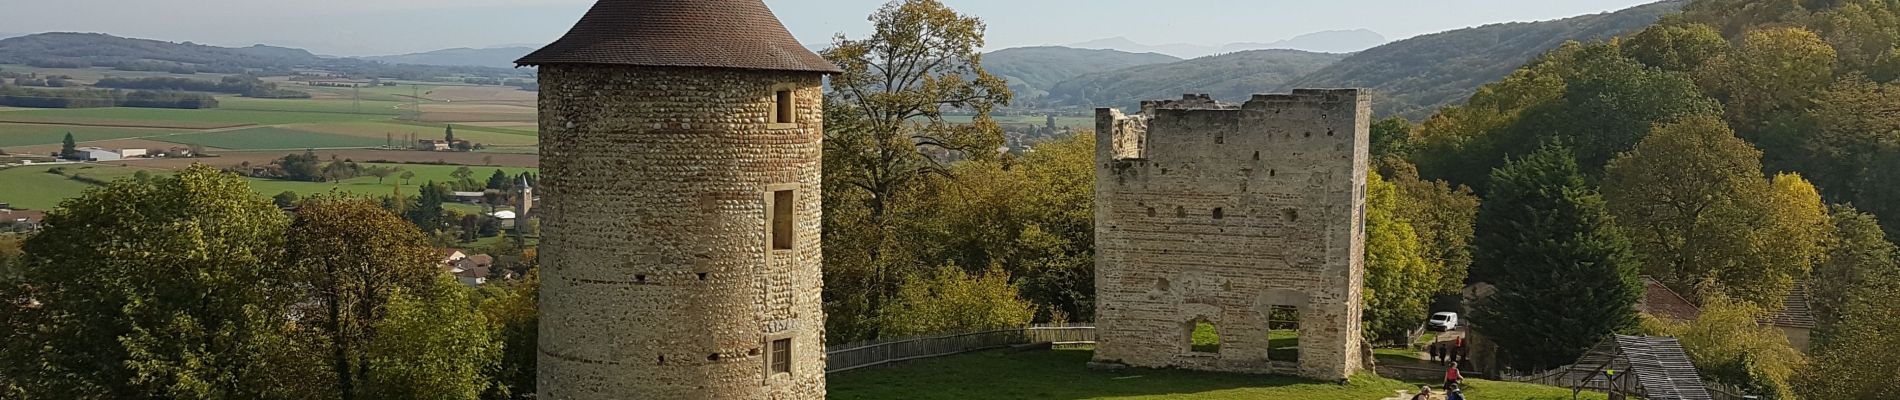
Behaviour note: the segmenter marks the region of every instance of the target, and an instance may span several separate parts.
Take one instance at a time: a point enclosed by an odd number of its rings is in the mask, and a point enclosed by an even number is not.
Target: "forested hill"
[[[1181,58],[1155,53],[1134,53],[1115,50],[1082,49],[1054,46],[1003,49],[985,54],[982,66],[992,74],[1007,80],[1019,101],[1033,102],[1047,95],[1049,90],[1061,82],[1078,76],[1138,66],[1178,62]]]
[[[1387,44],[1358,53],[1328,67],[1290,82],[1289,87],[1359,87],[1373,89],[1379,96],[1374,103],[1378,115],[1400,115],[1416,119],[1429,115],[1438,108],[1463,101],[1481,85],[1503,78],[1534,57],[1567,42],[1605,39],[1639,30],[1682,8],[1687,0],[1670,0],[1613,12],[1550,21],[1496,24],[1420,36]]]
[[[363,57],[369,60],[398,64],[434,65],[447,66],[476,66],[500,68],[511,68],[515,66],[514,61],[534,51],[536,48],[524,47],[500,47],[483,49],[465,48],[446,49],[419,53],[385,56]]]
[[[1238,52],[1164,64],[1154,64],[1080,76],[1058,84],[1050,90],[1049,100],[1065,105],[1095,107],[1137,107],[1140,101],[1175,98],[1188,92],[1209,94],[1220,100],[1235,101],[1244,100],[1252,94],[1270,92],[1297,78],[1339,61],[1347,55],[1276,49]]]
[[[330,58],[317,56],[305,50],[261,45],[235,48],[120,37],[97,33],[75,33],[55,32],[0,39],[0,64],[19,64],[51,68],[105,67],[131,71],[160,71],[178,73],[212,72],[217,73],[253,73],[267,75],[284,75],[297,68],[320,69],[359,78],[389,78],[418,79],[460,74],[495,77],[529,75],[533,71],[498,68],[400,65],[349,58]]]

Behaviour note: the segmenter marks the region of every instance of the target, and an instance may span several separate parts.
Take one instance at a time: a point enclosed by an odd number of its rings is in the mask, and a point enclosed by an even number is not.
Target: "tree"
[[[1533,371],[1569,364],[1605,337],[1637,326],[1635,306],[1643,290],[1638,275],[1639,263],[1622,234],[1614,225],[1601,197],[1586,184],[1568,149],[1553,146],[1515,161],[1496,171],[1478,217],[1472,280],[1493,284],[1496,292],[1476,301],[1471,327],[1498,345],[1502,364],[1520,370]]]
[[[1396,157],[1381,159],[1381,177],[1398,188],[1397,217],[1408,222],[1414,229],[1421,245],[1421,255],[1439,268],[1440,284],[1437,294],[1446,295],[1458,294],[1464,289],[1472,259],[1470,243],[1474,235],[1475,223],[1480,205],[1479,198],[1468,188],[1461,186],[1455,188],[1443,181],[1424,181],[1419,178],[1416,167]]]
[[[445,126],[445,142],[450,143],[452,146],[456,139],[454,134],[452,125]]]
[[[1807,133],[1801,146],[1791,150],[1800,152],[1796,165],[1822,189],[1827,198],[1855,203],[1889,223],[1888,234],[1900,233],[1900,224],[1891,224],[1900,217],[1900,176],[1889,172],[1900,166],[1900,115],[1893,113],[1893,104],[1900,104],[1900,83],[1878,84],[1857,76],[1842,78],[1820,96],[1810,113],[1818,128]]]
[[[76,147],[76,142],[72,132],[67,132],[62,141],[62,146],[60,152],[60,158],[69,160],[78,159],[81,157]]]
[[[480,308],[490,325],[497,330],[497,339],[500,345],[500,362],[492,373],[487,374],[493,378],[487,398],[527,398],[536,392],[536,365],[539,352],[537,347],[539,318],[537,307],[540,283],[537,270],[530,268],[519,281],[488,285],[483,288],[484,294]]]
[[[310,309],[302,313],[321,343],[329,347],[330,377],[335,379],[341,399],[357,399],[364,384],[386,369],[373,363],[368,354],[370,342],[379,335],[373,328],[387,317],[388,308],[398,292],[421,292],[431,284],[439,257],[419,230],[369,200],[342,197],[318,196],[302,204],[290,228],[286,254],[289,275],[308,292],[304,297]]]
[[[961,330],[992,329],[1018,327],[1028,324],[1034,316],[1033,306],[1019,297],[1015,287],[1009,284],[1009,274],[994,266],[978,277],[966,273],[960,268],[952,265],[934,269],[932,273],[910,276],[905,279],[889,307],[882,310],[886,336],[901,336]]]
[[[1801,112],[1813,106],[1812,99],[1832,82],[1837,59],[1835,50],[1812,31],[1799,27],[1755,29],[1745,34],[1740,48],[1731,55],[1713,59],[1697,72],[1699,85],[1725,104],[1729,121],[1745,137],[1767,149],[1799,145],[1793,138],[1799,130],[1771,125],[1798,117]]]
[[[1900,307],[1894,307],[1893,299],[1900,298],[1900,269],[1892,268],[1893,261],[1887,261],[1888,267],[1870,270],[1844,297],[1846,301],[1837,304],[1838,321],[1825,329],[1821,340],[1816,342],[1812,366],[1797,379],[1799,392],[1811,399],[1867,399],[1880,398],[1891,393],[1893,382],[1900,381],[1900,359],[1879,355],[1900,345],[1900,318]]]
[[[413,171],[403,170],[399,176],[402,181],[404,185],[409,185],[411,181],[416,175]]]
[[[403,169],[398,168],[379,166],[373,166],[364,170],[364,173],[368,175],[376,177],[378,180],[378,184],[382,184],[387,177],[394,175]]]
[[[1424,258],[1419,237],[1410,222],[1398,216],[1398,188],[1372,172],[1368,175],[1366,209],[1366,250],[1363,319],[1367,337],[1403,343],[1407,332],[1425,318],[1432,296],[1440,290],[1442,267]]]
[[[1514,149],[1506,155],[1527,154],[1553,138],[1573,147],[1579,165],[1587,176],[1597,176],[1610,159],[1634,146],[1658,124],[1665,124],[1696,116],[1720,115],[1721,104],[1703,95],[1687,75],[1646,66],[1620,54],[1612,47],[1587,52],[1573,63],[1561,100],[1525,111],[1524,115],[1510,131],[1504,149]]]
[[[1776,310],[1797,277],[1805,275],[1822,254],[1822,244],[1828,232],[1825,209],[1812,187],[1796,175],[1777,176],[1773,183],[1761,175],[1760,152],[1734,135],[1718,118],[1700,117],[1660,127],[1633,150],[1611,162],[1602,186],[1620,225],[1627,228],[1646,264],[1645,272],[1691,298],[1699,298],[1705,289],[1719,289],[1731,298],[1771,310]]]
[[[1900,249],[1885,236],[1874,216],[1860,212],[1851,206],[1834,206],[1830,217],[1835,230],[1826,261],[1816,266],[1809,280],[1811,304],[1819,327],[1819,342],[1826,342],[1840,326],[1844,308],[1856,301],[1857,292],[1888,271],[1900,270]]]
[[[1395,156],[1403,158],[1408,152],[1411,139],[1412,123],[1403,117],[1392,117],[1374,123],[1370,129],[1370,155],[1376,159],[1388,156]]]
[[[311,149],[302,154],[289,154],[275,162],[282,171],[282,178],[288,180],[318,182],[323,179],[322,168],[323,162]]]
[[[1718,294],[1703,300],[1699,316],[1694,322],[1666,327],[1662,335],[1679,338],[1683,348],[1702,375],[1716,382],[1738,386],[1752,393],[1764,394],[1773,399],[1795,399],[1791,383],[1795,374],[1806,366],[1806,357],[1792,347],[1787,336],[1776,328],[1758,322],[1767,315],[1765,311],[1748,303],[1730,300]]]
[[[28,261],[23,276],[33,289],[32,297],[40,306],[17,315],[37,326],[23,338],[35,347],[0,347],[16,354],[4,354],[0,375],[18,376],[28,393],[56,394],[64,398],[275,398],[285,381],[278,356],[289,352],[277,346],[291,296],[273,266],[281,259],[286,218],[269,200],[255,194],[244,179],[197,164],[171,175],[144,182],[123,180],[90,190],[47,215],[45,229],[24,244]]]
[[[1623,53],[1646,65],[1667,71],[1692,72],[1709,60],[1726,54],[1730,49],[1730,45],[1720,32],[1707,25],[1691,23],[1676,24],[1659,24],[1650,27],[1622,42]]]
[[[274,204],[281,208],[288,208],[297,205],[301,200],[300,195],[296,192],[287,190],[273,196],[272,199]]]
[[[413,205],[406,207],[407,211],[405,218],[426,234],[436,232],[445,225],[444,214],[445,210],[443,206],[450,196],[448,189],[434,182],[429,182],[421,187]]]
[[[493,190],[506,190],[511,189],[511,182],[506,172],[498,168],[488,179],[486,183],[486,188]]]
[[[896,290],[893,267],[904,263],[905,256],[896,256],[902,222],[891,211],[920,189],[921,178],[948,174],[940,162],[955,157],[979,159],[992,157],[1003,142],[998,125],[988,116],[993,107],[1008,104],[1011,96],[1006,82],[981,68],[981,52],[985,25],[975,17],[961,15],[936,0],[906,0],[889,3],[869,17],[874,29],[868,38],[853,41],[840,35],[823,55],[844,71],[831,77],[831,89],[825,99],[824,199],[825,209],[827,288],[854,288],[852,293],[829,290],[829,325],[849,336],[875,336],[875,328],[848,328],[849,324],[868,320]],[[961,109],[975,115],[971,123],[948,123],[941,116],[946,109]]]
[[[457,179],[459,181],[468,181],[472,179],[473,173],[471,169],[466,166],[461,166],[451,172],[450,176]]]
[[[399,292],[388,305],[387,316],[373,327],[378,336],[371,340],[368,356],[377,369],[370,377],[365,388],[368,398],[461,400],[476,398],[487,389],[491,379],[483,373],[492,370],[499,359],[500,348],[487,321],[476,310],[469,291],[448,274],[432,274],[433,281],[421,290]]]

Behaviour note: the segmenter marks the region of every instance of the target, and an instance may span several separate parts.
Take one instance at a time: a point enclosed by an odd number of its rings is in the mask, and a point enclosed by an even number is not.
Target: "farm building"
[[[113,161],[146,156],[149,150],[144,149],[107,149],[95,147],[83,147],[76,149],[84,154],[87,160],[92,161]]]

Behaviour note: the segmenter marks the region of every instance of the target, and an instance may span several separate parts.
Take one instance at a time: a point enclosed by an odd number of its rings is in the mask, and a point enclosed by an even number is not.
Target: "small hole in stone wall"
[[[1329,128],[1327,132],[1327,136],[1335,136],[1335,130]]]
[[[1184,217],[1186,216],[1184,207],[1178,206],[1177,205],[1176,213],[1175,213],[1177,218]]]
[[[696,274],[699,280],[703,281],[708,280],[710,274],[707,272],[701,272]]]
[[[1155,217],[1157,213],[1156,209],[1153,207],[1149,207],[1146,209],[1146,213],[1148,217]]]
[[[1312,137],[1312,132],[1305,132],[1304,135],[1304,137],[1308,138]]]
[[[751,356],[757,356],[761,354],[761,350],[758,348],[753,348],[748,351],[748,355]]]
[[[1269,176],[1272,177],[1277,176],[1277,170],[1271,169],[1269,171]]]
[[[1253,161],[1258,161],[1261,159],[1260,152],[1256,151],[1255,151],[1252,156]]]
[[[1158,278],[1156,282],[1156,289],[1160,291],[1167,291],[1171,290],[1171,283],[1168,279],[1164,278]]]
[[[660,355],[659,357],[658,355],[658,365],[665,365],[666,359],[664,355]]]
[[[1214,208],[1212,212],[1213,218],[1217,220],[1224,219],[1224,208]]]
[[[646,275],[636,275],[635,278],[636,282],[640,283],[644,283],[648,280]]]
[[[1297,222],[1299,218],[1298,210],[1292,209],[1284,209],[1283,212],[1283,216],[1286,221],[1291,222]]]
[[[717,353],[711,353],[707,358],[708,361],[717,361],[721,359],[721,355]]]
[[[1215,143],[1218,144],[1224,144],[1224,135],[1217,135],[1215,138]]]

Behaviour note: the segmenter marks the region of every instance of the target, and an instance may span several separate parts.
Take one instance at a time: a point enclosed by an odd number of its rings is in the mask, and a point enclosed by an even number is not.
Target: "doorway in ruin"
[[[1274,305],[1269,307],[1267,326],[1268,330],[1268,360],[1278,362],[1299,362],[1300,353],[1300,308],[1296,306],[1284,305]]]

